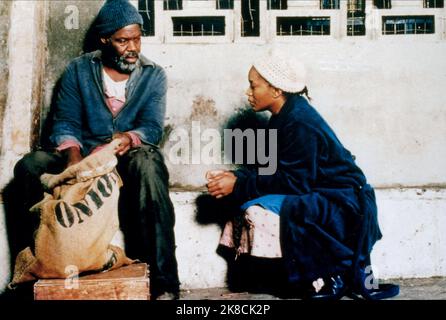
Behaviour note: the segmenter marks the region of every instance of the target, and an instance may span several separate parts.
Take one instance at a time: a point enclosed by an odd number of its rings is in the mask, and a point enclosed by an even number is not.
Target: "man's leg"
[[[33,233],[40,223],[40,219],[39,215],[30,213],[29,209],[43,198],[43,188],[40,182],[40,176],[44,173],[58,173],[64,170],[65,162],[63,157],[58,154],[41,151],[36,151],[26,155],[15,165],[14,172],[14,179],[12,183],[12,191],[10,195],[12,204],[8,219],[12,228],[10,236],[11,251],[13,258],[21,250],[28,246],[33,247],[34,242]]]
[[[141,146],[130,151],[119,160],[118,169],[124,184],[121,190],[120,201],[120,214],[121,228],[124,233],[126,245],[126,253],[131,258],[138,259],[150,265],[152,297],[156,297],[164,292],[171,292],[177,294],[179,290],[179,283],[175,247],[174,227],[175,221],[174,208],[169,196],[168,184],[169,176],[162,154],[155,148],[148,146]]]

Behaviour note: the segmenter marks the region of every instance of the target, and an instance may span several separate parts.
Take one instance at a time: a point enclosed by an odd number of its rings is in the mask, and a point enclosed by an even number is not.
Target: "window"
[[[365,16],[359,14],[358,16],[356,13],[351,13],[348,15],[347,24],[347,35],[350,36],[362,36],[366,34],[365,23]]]
[[[141,15],[143,19],[143,26],[142,30],[143,36],[153,36],[155,35],[155,31],[154,18],[155,20],[154,1],[156,0],[139,0],[138,3],[138,11]]]
[[[288,6],[287,5],[287,0],[267,0],[267,10],[286,10]]]
[[[347,5],[347,36],[362,36],[366,34],[365,21],[365,0],[348,0]]]
[[[361,11],[364,12],[365,10],[365,0],[348,0],[347,5],[347,10],[349,11],[353,11],[357,12]]]
[[[375,35],[374,31],[377,23],[382,23],[382,35],[407,34],[442,34],[442,9],[426,9],[420,8],[422,2],[425,8],[444,8],[444,0],[418,0],[419,6],[414,5],[408,6],[410,10],[399,11],[400,5],[402,10],[405,5],[386,0],[235,0],[150,0],[131,0],[138,3],[138,10],[143,19],[142,34],[146,37],[152,37],[149,41],[187,43],[192,42],[203,43],[211,42],[224,43],[250,38],[256,41],[270,41],[271,31],[276,39],[288,40],[292,37],[333,35],[337,40],[339,34],[345,34],[349,37],[364,36],[368,33],[366,21],[367,16],[366,9],[376,8],[371,13],[368,21],[373,29],[369,35]],[[348,13],[341,13],[344,17],[339,16],[342,4]],[[435,19],[441,22],[441,26],[435,26]],[[331,22],[344,24],[336,25],[331,28]],[[167,21],[155,21],[155,18]],[[235,37],[234,32],[241,33]],[[267,11],[262,13],[260,9]],[[216,37],[213,41],[210,37]],[[423,37],[429,39],[433,37]],[[165,25],[166,30],[162,29]]]
[[[163,0],[164,10],[181,10],[183,9],[183,5],[182,0]]]
[[[260,36],[259,4],[259,0],[241,0],[241,37],[253,37]]]
[[[225,36],[225,17],[221,16],[198,16],[196,17],[172,17],[173,27],[173,35],[176,36]]]
[[[339,5],[340,0],[321,0],[320,3],[320,9],[338,9],[340,8]]]
[[[383,35],[404,34],[431,34],[435,32],[434,23],[434,16],[388,16],[383,18]]]
[[[289,36],[326,35],[330,35],[330,17],[277,17],[277,36]]]
[[[374,6],[379,9],[391,9],[391,0],[374,0],[373,3]]]
[[[234,7],[234,0],[216,0],[216,8],[219,9],[223,10],[226,9],[233,9]]]
[[[444,6],[444,0],[424,0],[424,8],[443,8]]]

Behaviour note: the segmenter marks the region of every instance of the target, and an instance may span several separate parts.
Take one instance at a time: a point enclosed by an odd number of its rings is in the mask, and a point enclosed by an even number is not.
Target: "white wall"
[[[446,202],[446,189],[390,189],[376,191],[379,213],[379,220],[384,239],[377,242],[372,253],[372,261],[374,273],[381,279],[442,276],[446,277],[446,237],[444,233],[446,226],[445,206]],[[215,251],[219,242],[220,230],[216,225],[201,225],[197,223],[194,202],[199,193],[195,192],[171,192],[171,197],[175,205],[176,217],[175,233],[177,247],[176,254],[178,262],[179,275],[182,289],[221,287],[225,286],[227,264]],[[4,289],[10,278],[8,261],[9,257],[7,242],[3,221],[3,209],[0,205],[0,292]],[[122,245],[122,240],[118,237],[115,244]]]
[[[446,43],[442,41],[412,41],[408,38],[396,40],[392,38],[387,40],[338,40],[302,41],[259,45],[247,44],[182,45],[165,45],[145,44],[143,53],[166,68],[169,80],[167,123],[177,127],[190,128],[190,116],[197,107],[207,110],[200,119],[203,128],[210,127],[218,128],[233,113],[235,108],[244,106],[245,101],[244,92],[248,86],[247,75],[251,61],[257,56],[273,47],[286,51],[305,61],[309,70],[308,84],[314,105],[332,126],[346,147],[354,154],[372,184],[379,187],[445,185],[446,171],[442,159],[446,158],[446,74]],[[204,184],[203,175],[208,167],[203,165],[170,165],[173,182],[198,186]],[[164,153],[168,154],[172,143],[166,146]]]
[[[6,286],[11,279],[10,260],[9,245],[7,237],[7,233],[5,221],[5,217],[3,203],[0,203],[0,294],[6,287]]]

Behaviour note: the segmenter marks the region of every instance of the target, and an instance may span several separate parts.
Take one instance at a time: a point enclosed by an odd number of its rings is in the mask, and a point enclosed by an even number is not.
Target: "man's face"
[[[141,49],[141,27],[137,24],[133,24],[122,28],[117,31],[111,36],[108,38],[101,38],[102,43],[106,44],[106,54],[108,59],[113,63],[113,67],[118,71],[122,73],[130,73],[135,69]]]

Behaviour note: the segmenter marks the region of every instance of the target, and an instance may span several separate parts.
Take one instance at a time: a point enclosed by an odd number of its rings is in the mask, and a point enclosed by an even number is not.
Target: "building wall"
[[[2,1],[0,4],[0,73],[3,75],[0,78],[0,123],[3,123],[4,114],[6,107],[7,94],[9,70],[8,65],[8,44],[9,22],[11,6],[11,2],[7,1]],[[8,280],[9,268],[9,252],[7,247],[6,232],[3,211],[0,215],[0,243],[3,243],[0,246],[0,270],[4,270],[0,278],[0,291],[4,288]],[[0,136],[2,138],[3,126],[0,126]],[[0,143],[0,151],[2,148],[2,143]],[[1,196],[0,201],[1,203]]]
[[[201,135],[208,129],[222,130],[234,116],[247,107],[244,92],[248,86],[247,73],[252,60],[269,50],[285,51],[306,62],[309,72],[308,84],[313,104],[329,122],[344,144],[355,156],[371,183],[378,188],[378,202],[384,238],[377,246],[374,256],[383,277],[408,277],[445,275],[442,229],[446,227],[444,216],[446,205],[444,193],[446,170],[442,164],[446,154],[446,102],[444,90],[446,79],[446,64],[445,9],[422,9],[422,1],[395,1],[392,11],[370,10],[367,22],[367,34],[362,37],[347,37],[346,32],[346,2],[341,0],[341,9],[319,12],[316,1],[295,1],[294,13],[313,15],[329,15],[332,19],[331,36],[282,38],[275,36],[275,18],[280,12],[266,11],[266,3],[261,1],[261,36],[253,38],[240,38],[240,2],[235,0],[235,9],[217,13],[226,17],[228,33],[222,38],[200,37],[180,39],[171,35],[171,17],[175,15],[209,15],[217,12],[207,2],[205,8],[193,1],[185,2],[183,13],[162,11],[162,1],[155,1],[156,15],[155,36],[143,38],[143,53],[166,69],[169,81],[165,142],[163,148],[171,176],[171,184],[178,192],[172,193],[177,215],[176,231],[180,274],[184,289],[224,285],[225,264],[214,252],[219,233],[218,227],[199,225],[195,220],[194,198],[199,194],[191,191],[204,189],[204,173],[211,168],[229,167],[221,163],[206,164],[204,155],[209,142]],[[0,50],[0,68],[11,76],[0,80],[1,189],[10,181],[15,162],[29,150],[39,132],[39,123],[43,124],[52,101],[53,88],[68,62],[82,52],[85,34],[103,1],[8,1],[0,3],[0,42],[5,43]],[[383,36],[381,30],[381,15],[419,14],[436,14],[436,33],[431,35],[407,35]],[[8,252],[3,209],[0,208],[0,291],[9,279]],[[188,143],[190,154],[188,163],[175,165],[172,151],[179,141],[174,138],[182,130],[199,139]],[[207,270],[195,267],[207,265]]]
[[[175,129],[192,131],[191,121],[197,121],[202,132],[208,128],[222,129],[236,110],[246,108],[247,75],[250,64],[258,56],[270,50],[277,50],[290,53],[307,64],[309,71],[309,87],[314,106],[324,115],[346,146],[356,157],[369,179],[375,186],[385,188],[404,186],[445,186],[445,170],[439,159],[445,156],[446,137],[444,123],[446,118],[443,88],[445,80],[445,60],[441,57],[445,54],[446,8],[425,9],[421,0],[407,1],[392,1],[392,9],[379,10],[373,7],[373,1],[366,0],[366,36],[347,36],[347,1],[341,0],[339,10],[319,10],[319,1],[288,1],[288,10],[266,10],[266,1],[260,1],[260,37],[240,37],[240,1],[234,1],[234,10],[216,10],[213,1],[184,1],[182,10],[163,11],[161,2],[155,3],[155,36],[144,38],[143,53],[165,67],[170,80],[167,121],[171,133],[164,148],[168,160],[176,158],[171,152],[178,143]],[[227,23],[225,37],[173,37],[171,17],[223,15]],[[331,20],[331,34],[327,36],[277,36],[276,19],[280,16],[329,16]],[[382,35],[382,16],[414,16],[435,15],[435,34]],[[171,181],[175,186],[202,187],[204,173],[208,168],[223,167],[219,164],[208,165],[203,161],[193,165],[193,154],[199,152],[197,145],[190,142],[190,163],[176,165],[173,161],[167,161],[171,172]],[[209,142],[201,141],[201,152]]]
[[[42,84],[44,73],[44,56],[46,45],[45,30],[45,3],[38,1],[34,2],[24,1],[10,1],[7,6],[3,1],[1,5],[2,13],[1,19],[2,43],[1,55],[2,67],[7,66],[7,76],[2,83],[1,94],[4,99],[0,108],[4,111],[0,115],[0,141],[0,191],[8,184],[12,176],[12,170],[14,165],[20,157],[30,150],[34,135],[34,128],[38,127],[37,122],[40,116],[40,106],[42,90]],[[9,261],[9,251],[4,211],[2,198],[0,197],[1,208],[0,221],[0,268],[2,276],[0,280],[0,288],[3,289],[9,279],[10,270]]]
[[[11,2],[7,1],[0,2],[0,72],[2,76],[0,80],[0,121],[3,117],[6,105],[7,93],[9,71],[8,64],[8,41],[9,21]],[[2,135],[2,126],[0,126],[0,138]],[[1,143],[0,148],[1,150]]]
[[[221,45],[162,45],[148,44],[143,47],[143,52],[166,68],[170,82],[168,98],[168,123],[173,128],[185,128],[191,130],[190,118],[200,121],[202,130],[210,126],[223,125],[237,108],[246,107],[244,92],[248,88],[247,75],[251,59],[272,48],[292,52],[298,58],[306,61],[309,71],[309,92],[313,99],[312,103],[325,117],[348,149],[357,157],[357,161],[373,184],[379,187],[445,185],[446,169],[440,160],[446,156],[445,98],[444,91],[446,61],[442,58],[446,53],[446,43],[436,41],[418,42],[404,41],[370,41],[357,39],[353,41],[331,41],[265,44],[261,45],[243,44]],[[179,165],[170,165],[173,183],[198,186],[203,184],[203,173],[210,167],[221,167],[221,165],[209,166],[201,164]],[[196,109],[207,109],[200,117],[192,117]],[[175,142],[166,145],[164,149],[168,159],[172,157],[168,152]],[[202,148],[208,143],[202,141]]]
[[[43,120],[49,112],[53,96],[53,88],[61,76],[68,63],[76,57],[82,54],[84,47],[85,38],[92,22],[104,1],[49,1],[47,5],[48,9],[47,29],[48,47],[48,53],[47,57],[44,93],[44,99],[42,109]],[[43,128],[45,124],[42,120]]]

